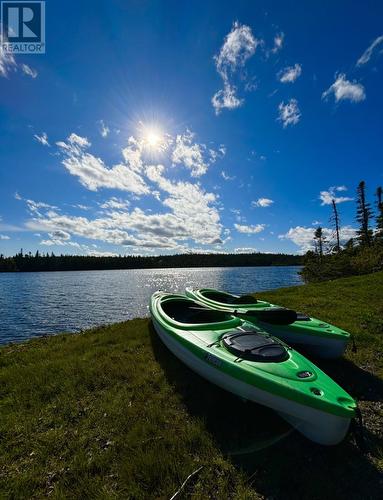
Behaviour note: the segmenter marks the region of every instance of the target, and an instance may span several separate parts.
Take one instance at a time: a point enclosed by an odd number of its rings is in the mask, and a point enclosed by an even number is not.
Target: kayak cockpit
[[[210,290],[206,289],[200,291],[201,295],[206,298],[213,301],[218,302],[229,305],[242,304],[257,304],[257,299],[251,295],[238,296],[226,292],[222,292],[214,290]]]
[[[178,323],[193,324],[217,323],[231,320],[232,316],[228,313],[223,311],[219,311],[207,308],[199,304],[187,299],[179,299],[175,300],[171,300],[162,302],[162,309],[166,315]]]

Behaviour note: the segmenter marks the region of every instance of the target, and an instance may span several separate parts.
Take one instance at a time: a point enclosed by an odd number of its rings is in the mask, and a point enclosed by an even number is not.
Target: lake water
[[[111,323],[148,315],[148,302],[152,293],[158,289],[174,292],[183,292],[186,286],[215,288],[241,294],[301,284],[301,279],[298,273],[300,266],[285,267],[206,268],[155,269],[24,273],[0,273],[0,343],[24,340],[28,338],[65,331],[74,332],[97,325]]]

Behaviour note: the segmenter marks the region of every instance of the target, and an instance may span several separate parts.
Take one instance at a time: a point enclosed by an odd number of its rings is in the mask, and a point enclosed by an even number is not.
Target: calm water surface
[[[66,331],[74,332],[93,326],[121,321],[140,316],[148,316],[148,302],[152,293],[158,289],[174,292],[183,292],[186,286],[216,288],[239,294],[301,284],[301,280],[298,274],[299,266],[285,267],[208,268],[161,269],[57,272],[25,273],[0,273],[0,343],[23,340],[32,337]]]

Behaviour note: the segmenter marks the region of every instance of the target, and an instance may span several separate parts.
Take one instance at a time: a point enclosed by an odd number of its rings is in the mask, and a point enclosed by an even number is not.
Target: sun
[[[145,141],[148,147],[153,148],[158,148],[162,141],[162,137],[160,133],[159,133],[155,130],[147,130],[145,134]]]
[[[139,135],[141,143],[143,148],[146,152],[152,156],[160,154],[165,152],[169,144],[169,136],[157,125],[145,125],[140,123],[139,131]]]

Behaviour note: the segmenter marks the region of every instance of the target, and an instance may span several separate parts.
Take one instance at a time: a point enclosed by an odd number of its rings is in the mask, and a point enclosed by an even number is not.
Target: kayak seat
[[[179,323],[192,324],[214,323],[227,321],[233,318],[229,313],[206,308],[202,305],[186,299],[180,299],[178,300],[173,300],[165,302],[162,305],[164,312],[171,318]]]
[[[311,318],[307,315],[303,313],[297,312],[297,321],[311,321]]]
[[[275,307],[269,309],[248,311],[246,316],[250,316],[255,317],[260,321],[265,323],[277,325],[288,325],[294,323],[297,319],[297,315],[296,311],[290,309],[284,308],[279,308]]]
[[[241,295],[243,296],[236,297],[232,303],[235,304],[255,304],[257,303],[257,299],[254,296],[250,295]]]
[[[288,352],[285,346],[278,342],[278,340],[263,333],[256,331],[248,331],[244,332],[238,332],[225,334],[222,339],[223,344],[227,350],[239,358],[250,361],[263,362],[281,362],[286,360],[289,356]]]
[[[239,297],[226,293],[215,291],[205,291],[202,295],[208,299],[226,304],[253,304],[257,303],[257,299],[251,295],[244,295]]]

